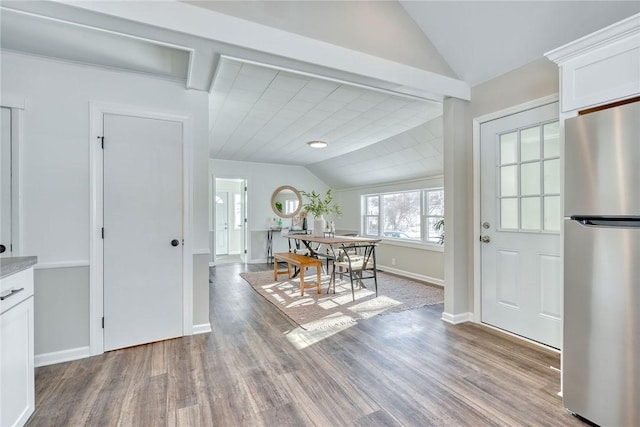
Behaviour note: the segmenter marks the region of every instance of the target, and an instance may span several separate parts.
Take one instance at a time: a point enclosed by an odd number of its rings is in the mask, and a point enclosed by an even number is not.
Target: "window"
[[[437,243],[441,241],[442,227],[439,232],[436,228],[437,223],[444,219],[444,189],[434,189],[432,190],[424,190],[423,204],[424,222],[426,225],[424,228],[425,234],[423,240],[430,242],[435,242]]]
[[[532,232],[558,232],[560,228],[560,163],[559,150],[560,133],[558,120],[526,128],[518,129],[499,136],[499,175],[500,191],[498,197],[500,221],[500,228],[505,229]]]
[[[241,194],[237,193],[234,193],[233,197],[234,201],[234,229],[238,229],[242,228],[243,224],[242,215],[242,209]]]
[[[435,229],[436,223],[444,217],[444,192],[442,188],[417,190],[401,192],[378,194],[371,194],[362,196],[362,235],[419,242],[438,243],[440,239],[440,232]]]

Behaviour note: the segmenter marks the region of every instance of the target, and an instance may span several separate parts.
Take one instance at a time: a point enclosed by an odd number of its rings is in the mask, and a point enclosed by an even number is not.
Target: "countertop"
[[[0,278],[3,278],[19,272],[28,268],[36,264],[37,262],[37,256],[25,256],[23,257],[16,257],[0,258]]]

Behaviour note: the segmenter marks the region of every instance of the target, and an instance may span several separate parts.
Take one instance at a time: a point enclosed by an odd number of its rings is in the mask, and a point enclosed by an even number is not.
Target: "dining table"
[[[374,275],[372,278],[376,279],[376,289],[377,287],[377,278],[375,273],[377,270],[375,248],[382,239],[378,238],[355,236],[342,236],[331,233],[325,233],[321,236],[310,234],[300,234],[290,233],[284,236],[290,240],[301,242],[309,252],[309,256],[327,259],[327,265],[330,260],[334,262],[328,291],[333,283],[335,293],[335,285],[336,263],[341,249],[346,254],[351,250],[363,250],[363,258],[364,265],[371,265]],[[297,245],[289,245],[291,249]],[[324,252],[320,251],[324,248]]]

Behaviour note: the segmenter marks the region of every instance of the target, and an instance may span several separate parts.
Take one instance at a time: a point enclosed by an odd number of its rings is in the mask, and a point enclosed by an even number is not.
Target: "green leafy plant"
[[[434,228],[436,231],[441,233],[439,237],[439,239],[438,243],[442,245],[444,242],[445,237],[444,230],[444,219],[441,219],[434,224]]]
[[[310,193],[303,191],[299,191],[303,196],[307,198],[307,203],[303,204],[303,209],[307,212],[311,213],[316,217],[326,214],[334,214],[339,215],[342,213],[340,207],[333,200],[333,194],[331,188],[327,190],[324,198],[314,190]]]

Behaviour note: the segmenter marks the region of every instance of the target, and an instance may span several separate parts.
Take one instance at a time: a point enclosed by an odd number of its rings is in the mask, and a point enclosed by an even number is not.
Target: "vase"
[[[315,217],[314,220],[313,235],[316,236],[320,236],[320,237],[324,236],[324,232],[326,227],[326,220],[325,220],[323,215],[318,216],[320,217]]]

